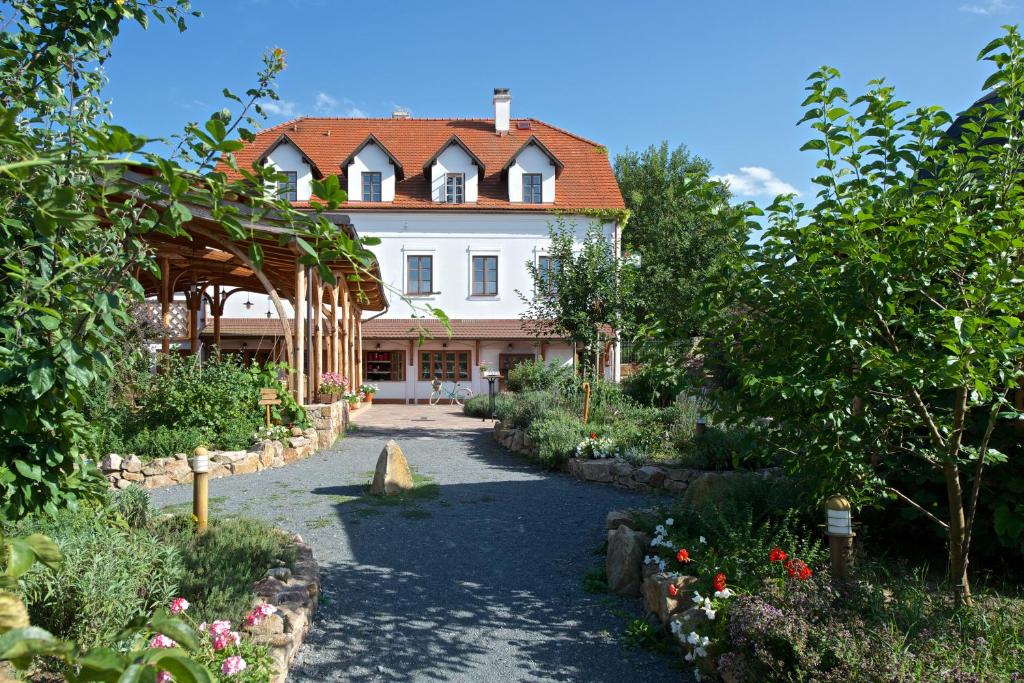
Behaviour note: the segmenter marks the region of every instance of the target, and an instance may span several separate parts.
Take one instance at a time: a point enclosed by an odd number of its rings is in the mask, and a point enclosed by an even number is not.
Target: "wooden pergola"
[[[231,240],[206,208],[186,204],[193,218],[183,226],[187,235],[176,237],[151,232],[142,238],[155,252],[160,277],[142,273],[139,278],[148,297],[156,297],[161,307],[162,352],[170,353],[171,304],[176,293],[184,294],[188,312],[188,331],[191,354],[199,352],[200,312],[204,302],[209,303],[213,324],[214,347],[220,348],[220,327],[226,301],[237,292],[266,292],[276,309],[292,371],[288,385],[299,404],[314,403],[322,372],[338,372],[357,386],[362,383],[362,317],[364,311],[385,311],[388,305],[377,262],[357,269],[348,259],[327,264],[338,284],[325,283],[313,268],[299,263],[299,250],[289,238],[290,230],[264,220],[243,224],[251,237],[243,241]],[[357,235],[346,214],[325,214],[328,219],[351,237]],[[153,182],[149,176],[129,170],[125,179],[139,184]],[[257,244],[264,255],[259,267],[249,257],[251,243]],[[282,302],[288,299],[295,313],[293,329]],[[237,206],[244,216],[249,208]]]

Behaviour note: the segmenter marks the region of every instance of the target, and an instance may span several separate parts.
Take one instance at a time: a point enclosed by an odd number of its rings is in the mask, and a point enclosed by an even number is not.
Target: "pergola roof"
[[[263,218],[245,224],[251,235],[246,241],[231,240],[206,208],[185,202],[193,218],[183,226],[187,236],[173,237],[159,233],[148,233],[143,239],[156,250],[158,258],[169,259],[171,292],[187,292],[193,281],[201,285],[218,285],[241,288],[249,291],[263,292],[267,289],[257,276],[247,256],[252,243],[258,244],[263,253],[262,272],[280,295],[294,299],[296,255],[289,243],[291,231]],[[347,260],[339,260],[326,264],[337,278],[345,280],[350,293],[363,310],[381,311],[389,306],[380,276],[379,264],[375,259],[368,267],[360,269]],[[353,237],[358,235],[345,214],[327,213],[326,218]],[[160,288],[160,279],[144,272],[139,278],[148,296],[157,295]],[[128,182],[142,184],[154,183],[153,177],[137,171],[126,171],[125,178]],[[241,216],[254,214],[248,206],[236,204]]]

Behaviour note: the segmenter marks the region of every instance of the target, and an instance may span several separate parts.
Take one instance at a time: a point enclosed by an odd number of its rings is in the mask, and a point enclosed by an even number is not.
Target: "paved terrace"
[[[625,650],[617,640],[639,603],[582,591],[582,575],[603,560],[594,553],[605,537],[604,518],[609,509],[645,504],[648,499],[628,491],[586,483],[537,468],[498,447],[491,438],[491,423],[465,417],[449,407],[376,405],[355,413],[356,429],[331,448],[287,467],[211,481],[211,515],[242,513],[263,518],[302,535],[312,545],[322,571],[323,595],[312,632],[293,665],[290,681],[610,681],[679,681],[681,673],[670,660],[644,650]],[[384,442],[391,437],[400,443],[415,473],[432,479],[438,486],[434,492],[394,506],[361,498]],[[191,488],[181,486],[153,491],[154,502],[159,506],[188,503]]]

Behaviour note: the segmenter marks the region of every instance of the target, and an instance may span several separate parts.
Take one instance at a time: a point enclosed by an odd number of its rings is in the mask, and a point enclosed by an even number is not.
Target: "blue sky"
[[[913,104],[937,104],[957,112],[978,97],[989,66],[975,61],[976,53],[1007,24],[1024,20],[1023,0],[761,0],[644,2],[564,1],[509,3],[346,2],[325,0],[218,0],[194,3],[205,14],[184,33],[154,23],[148,31],[132,27],[123,33],[107,66],[115,120],[137,132],[164,136],[222,106],[221,89],[243,91],[253,82],[262,51],[278,46],[287,50],[289,67],[279,81],[280,100],[267,126],[300,114],[387,116],[398,106],[424,117],[490,117],[492,87],[511,87],[513,117],[534,116],[602,143],[614,154],[665,140],[710,159],[717,174],[731,176],[736,196],[764,203],[776,192],[792,188],[808,196],[814,157],[797,151],[810,132],[796,127],[806,74],[825,62],[841,70],[848,92],[860,92],[868,80],[884,75]]]

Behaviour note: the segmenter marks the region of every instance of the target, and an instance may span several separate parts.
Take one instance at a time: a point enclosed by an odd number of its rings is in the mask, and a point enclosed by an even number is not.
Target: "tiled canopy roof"
[[[503,209],[531,211],[598,209],[621,209],[625,206],[604,147],[551,125],[534,119],[512,119],[509,134],[500,136],[495,133],[493,119],[388,119],[303,117],[267,129],[257,134],[255,141],[235,154],[239,167],[247,168],[265,156],[285,135],[322,174],[346,174],[342,164],[371,134],[401,164],[405,174],[396,184],[396,197],[392,203],[349,201],[341,208],[345,211],[364,210],[424,209],[453,210]],[[432,202],[429,179],[423,170],[424,164],[450,142],[454,134],[485,165],[485,175],[480,179],[477,203],[445,204]],[[505,167],[532,136],[562,164],[556,183],[554,204],[509,203]],[[295,202],[300,208],[306,202]]]
[[[472,340],[534,340],[539,339],[521,319],[451,319],[451,339]],[[363,339],[417,339],[422,332],[426,338],[443,339],[449,338],[444,326],[437,319],[400,319],[379,318],[363,322]],[[221,336],[280,336],[282,327],[278,318],[221,318]],[[208,336],[213,334],[213,324],[209,321],[201,333]],[[293,321],[288,320],[289,328],[294,330]]]

